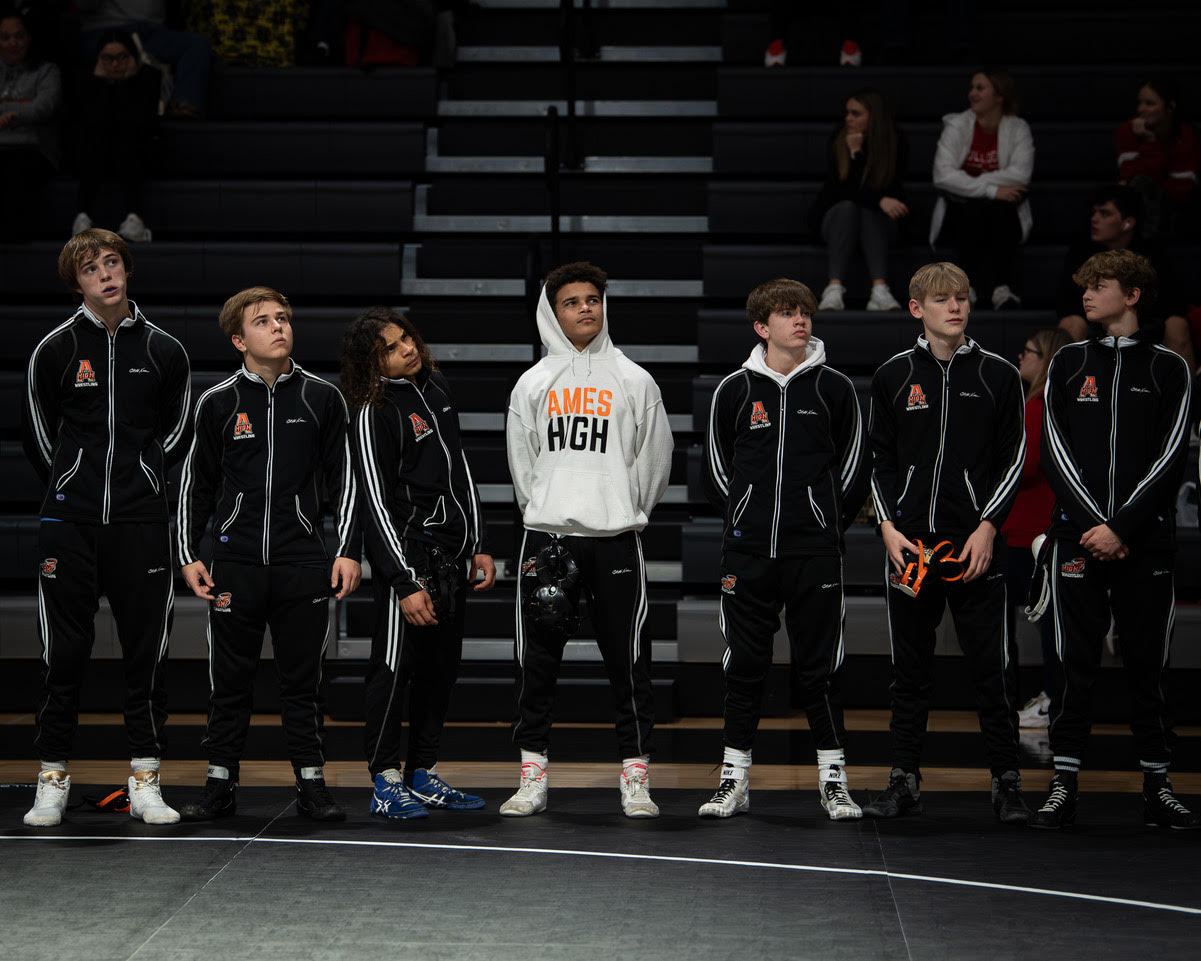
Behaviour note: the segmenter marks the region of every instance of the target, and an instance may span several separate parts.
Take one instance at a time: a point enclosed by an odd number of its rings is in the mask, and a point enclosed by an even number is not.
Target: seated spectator
[[[60,163],[59,111],[61,106],[61,78],[57,65],[42,60],[37,56],[28,24],[23,15],[11,9],[0,11],[0,183],[5,184],[6,198],[0,209],[0,239],[21,240],[28,238],[35,213],[35,205]]]
[[[77,213],[72,228],[73,235],[94,226],[88,211],[93,209],[101,183],[116,182],[121,185],[125,215],[116,232],[131,242],[149,242],[152,236],[141,215],[143,208],[143,186],[147,176],[158,127],[158,108],[162,74],[157,68],[141,63],[132,37],[123,31],[111,30],[102,34],[87,76],[83,78],[80,99]]]
[[[1043,396],[1049,367],[1054,354],[1069,342],[1069,336],[1060,328],[1047,328],[1036,331],[1028,337],[1018,356],[1019,373],[1025,385],[1024,419],[1026,435],[1026,447],[1019,489],[1010,512],[1000,529],[1007,542],[1007,626],[1010,637],[1016,637],[1017,610],[1024,607],[1035,562],[1031,547],[1037,536],[1045,534],[1051,522],[1056,497],[1041,467],[1041,441],[1044,406]],[[1038,621],[1043,662],[1043,679],[1040,693],[1027,700],[1019,712],[1019,724],[1026,728],[1044,728],[1048,726],[1049,692],[1058,690],[1057,667],[1051,617],[1043,617]]]
[[[899,310],[900,304],[891,293],[886,280],[889,241],[897,234],[895,222],[909,213],[900,176],[905,160],[904,142],[890,115],[883,94],[871,87],[854,91],[847,100],[845,120],[832,136],[827,150],[828,167],[826,180],[810,214],[811,224],[828,246],[828,282],[820,298],[819,310],[843,310],[847,269],[857,247],[863,252],[873,284],[867,310]]]
[[[1071,278],[1084,261],[1094,254],[1106,250],[1129,249],[1146,257],[1156,271],[1159,291],[1154,308],[1155,316],[1163,322],[1163,344],[1183,356],[1193,370],[1195,361],[1187,319],[1187,307],[1177,279],[1174,264],[1163,243],[1147,239],[1141,230],[1141,202],[1138,193],[1131,187],[1113,184],[1099,187],[1092,197],[1088,237],[1070,245],[1062,265],[1056,293],[1056,306],[1060,325],[1074,341],[1084,340],[1088,335],[1088,326],[1083,316],[1079,286]]]
[[[1139,192],[1143,203],[1142,233],[1149,238],[1171,228],[1172,215],[1189,204],[1195,194],[1199,154],[1196,134],[1191,126],[1182,122],[1179,107],[1179,84],[1169,75],[1152,76],[1140,89],[1135,116],[1123,122],[1116,132],[1117,158],[1121,183],[1130,185]]]
[[[1033,218],[1026,195],[1033,171],[1034,147],[1029,125],[1017,116],[1014,79],[1006,72],[993,70],[975,72],[968,91],[969,110],[944,116],[933,165],[933,182],[939,193],[932,218],[929,239],[932,247],[944,228],[958,251],[958,263],[982,290],[991,290],[992,309],[1018,308],[1020,300],[1014,289],[1017,247],[1029,236]],[[970,292],[974,303],[976,289]]]
[[[174,82],[173,96],[167,107],[167,116],[192,119],[201,116],[205,110],[212,49],[207,38],[198,34],[165,28],[165,0],[78,0],[77,5],[82,14],[84,57],[93,56],[102,32],[114,29],[137,35],[143,48],[156,59],[170,65]]]

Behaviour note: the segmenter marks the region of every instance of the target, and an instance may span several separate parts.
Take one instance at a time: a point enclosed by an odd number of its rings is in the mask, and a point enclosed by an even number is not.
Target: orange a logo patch
[[[224,592],[217,595],[213,602],[214,610],[221,611],[228,611],[231,603],[232,596],[231,592]]]
[[[408,415],[414,432],[415,439],[419,440],[431,433],[431,429],[425,421],[416,413]]]
[[[1091,400],[1095,401],[1099,400],[1095,376],[1088,376],[1086,375],[1079,394],[1078,400]]]
[[[97,386],[96,378],[94,370],[89,360],[85,359],[80,359],[75,382],[75,387],[86,386]]]
[[[922,388],[920,384],[911,384],[907,406],[910,409],[919,408],[926,408],[928,405]]]
[[[751,414],[751,424],[763,423],[767,423],[768,417],[763,404],[761,401],[754,401]]]
[[[236,417],[233,436],[235,440],[254,437],[254,430],[248,414],[243,412],[239,412]]]

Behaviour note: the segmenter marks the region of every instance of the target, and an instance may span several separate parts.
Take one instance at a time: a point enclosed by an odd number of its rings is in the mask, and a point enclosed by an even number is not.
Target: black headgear
[[[574,633],[580,623],[577,610],[579,569],[567,549],[556,538],[536,555],[534,567],[538,582],[536,587],[527,590],[524,602],[525,613],[535,626],[545,632],[568,636]]]

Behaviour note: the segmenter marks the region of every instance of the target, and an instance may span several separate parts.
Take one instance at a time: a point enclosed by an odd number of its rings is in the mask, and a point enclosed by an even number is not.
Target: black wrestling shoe
[[[1146,774],[1144,778],[1142,796],[1144,804],[1144,821],[1149,826],[1166,827],[1179,830],[1189,830],[1201,827],[1201,822],[1196,815],[1186,807],[1175,797],[1170,780],[1166,774]]]
[[[236,793],[237,781],[230,778],[207,777],[204,794],[198,801],[185,804],[180,809],[181,819],[185,821],[206,821],[232,815],[236,812]]]
[[[1021,776],[1018,771],[1004,771],[1000,777],[992,777],[991,796],[994,813],[1000,822],[1006,824],[1018,824],[1027,823],[1032,813],[1023,796]]]
[[[328,790],[324,778],[298,778],[296,782],[296,801],[298,813],[318,821],[344,821],[346,817],[345,811],[334,800]]]
[[[1030,816],[1027,822],[1030,827],[1048,830],[1058,830],[1071,825],[1075,821],[1077,804],[1077,773],[1068,771],[1056,771],[1050,781],[1046,800],[1041,807]]]
[[[890,773],[890,780],[885,790],[874,798],[863,809],[864,815],[876,818],[893,818],[907,814],[922,814],[922,809],[917,774],[908,773],[899,768],[893,768]]]

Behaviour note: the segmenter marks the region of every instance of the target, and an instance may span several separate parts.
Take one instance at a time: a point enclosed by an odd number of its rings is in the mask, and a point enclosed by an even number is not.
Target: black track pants
[[[372,581],[377,615],[366,681],[365,732],[365,752],[371,776],[391,768],[401,768],[402,710],[406,686],[410,686],[409,729],[406,771],[432,767],[437,762],[440,739],[461,659],[467,593],[464,582],[459,586],[453,615],[439,615],[437,625],[417,628],[405,621],[394,588],[379,579]]]
[[[609,677],[621,757],[635,757],[651,753],[653,702],[650,678],[650,639],[644,635],[648,608],[645,568],[639,536],[633,531],[607,538],[566,536],[560,539],[579,567],[581,588],[588,605],[599,649]],[[522,613],[521,600],[526,591],[537,588],[539,579],[530,562],[551,539],[550,535],[526,530],[520,555],[523,565],[517,600],[516,647],[518,701],[513,733],[515,744],[528,751],[545,752],[549,744],[555,689],[566,638],[549,635],[534,626]]]
[[[1145,767],[1157,768],[1169,762],[1171,731],[1164,691],[1174,617],[1173,556],[1169,553],[1132,553],[1125,561],[1099,562],[1072,540],[1056,539],[1052,549],[1052,608],[1045,616],[1054,616],[1055,651],[1062,665],[1062,686],[1051,692],[1050,737],[1053,754],[1071,766],[1079,767],[1091,727],[1093,687],[1100,669],[1101,656],[1112,613],[1131,700],[1131,725],[1139,758]]]
[[[961,649],[967,660],[988,762],[994,776],[1019,767],[1015,643],[1008,634],[1006,620],[1005,550],[999,546],[988,572],[970,583],[938,581],[928,577],[915,599],[886,584],[892,655],[891,709],[892,765],[917,773],[932,694],[936,630],[946,608],[950,609]]]
[[[772,661],[773,638],[780,626],[780,611],[784,611],[794,671],[817,749],[827,750],[845,747],[845,732],[842,709],[837,697],[836,681],[843,658],[843,627],[844,615],[842,565],[840,556],[819,556],[773,559],[730,552],[723,554],[720,624],[728,649],[722,663],[725,671],[724,745],[746,751],[751,749],[761,712],[764,689]]]
[[[252,713],[253,683],[268,626],[271,632],[274,661],[280,684],[281,717],[290,760],[296,769],[323,764],[322,737],[323,717],[319,702],[319,690],[329,625],[330,569],[329,564],[258,566],[223,560],[212,564],[214,602],[209,605],[210,676],[212,689],[205,746],[210,762],[229,768],[236,777]]]
[[[39,625],[43,646],[44,699],[37,715],[38,727],[35,744],[40,758],[47,761],[69,760],[77,726],[79,694],[94,642],[94,621],[101,593],[108,597],[121,646],[125,678],[124,719],[130,757],[161,757],[165,745],[164,726],[166,719],[164,669],[173,609],[173,565],[167,524],[160,523],[120,523],[100,526],[45,520],[40,525]]]

